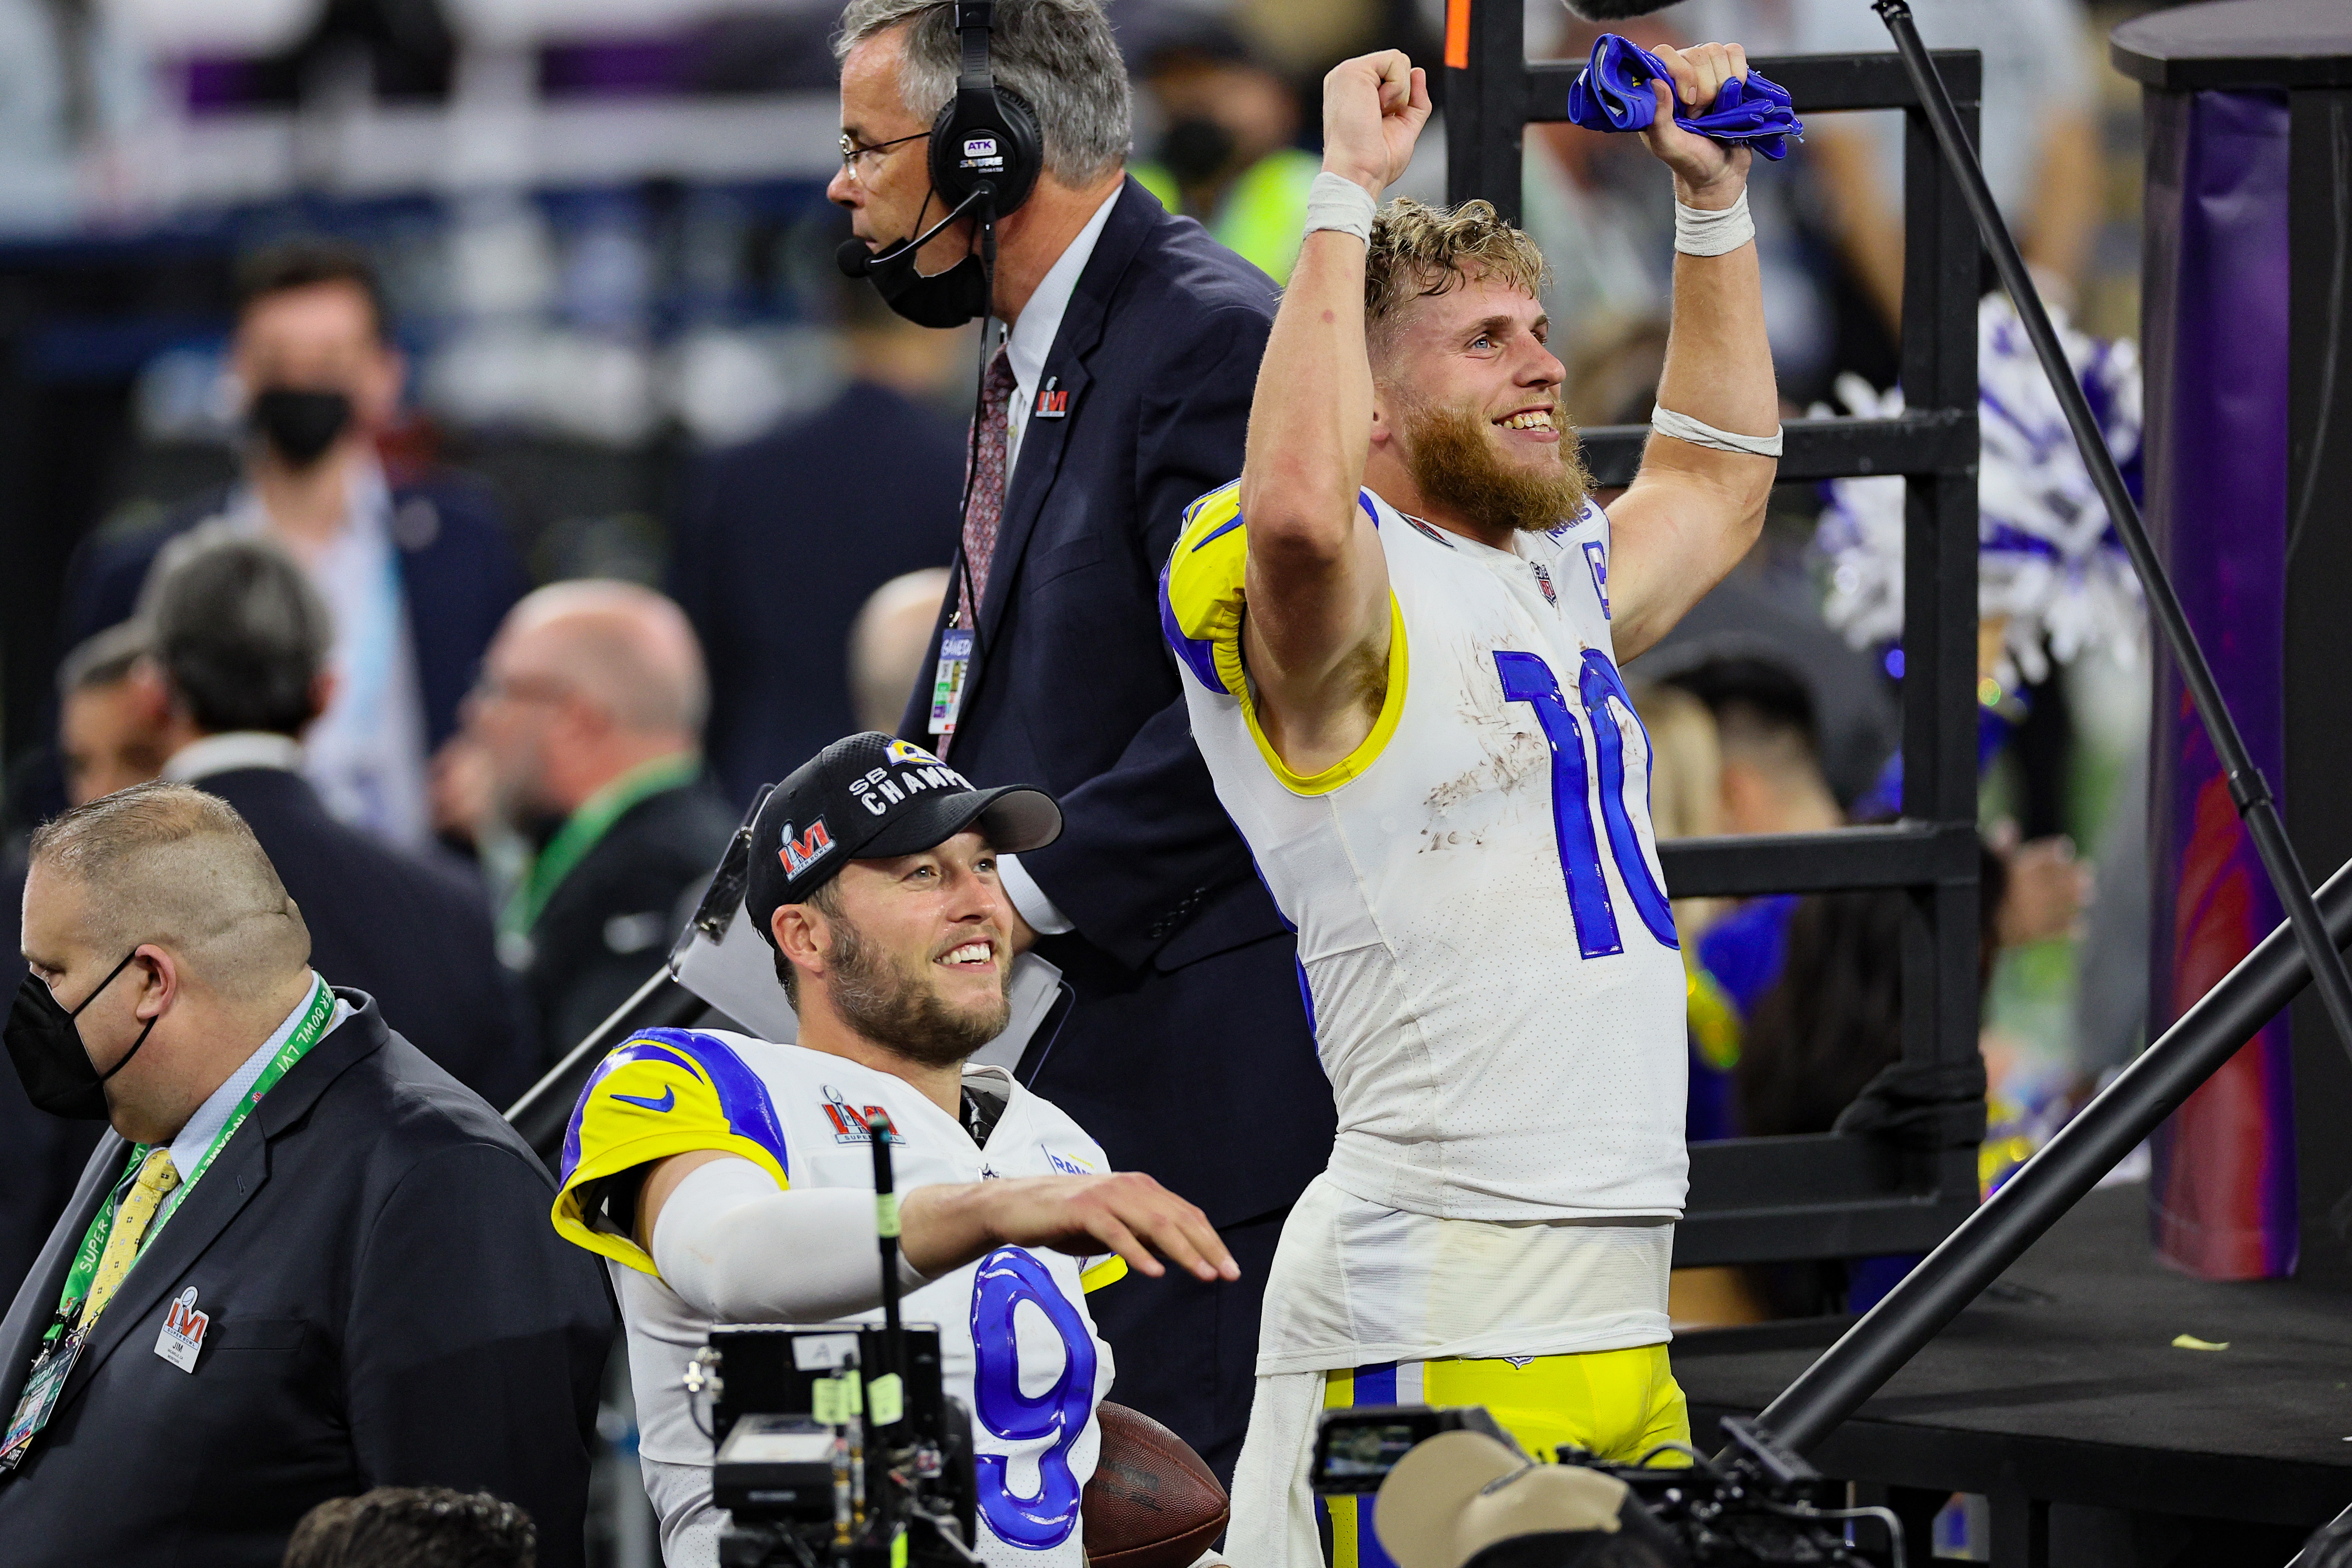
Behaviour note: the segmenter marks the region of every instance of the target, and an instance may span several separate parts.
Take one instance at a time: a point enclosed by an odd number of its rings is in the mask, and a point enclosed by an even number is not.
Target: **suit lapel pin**
[[[1058,388],[1058,376],[1048,376],[1037,394],[1034,417],[1040,419],[1060,419],[1067,416],[1071,394],[1067,388]]]

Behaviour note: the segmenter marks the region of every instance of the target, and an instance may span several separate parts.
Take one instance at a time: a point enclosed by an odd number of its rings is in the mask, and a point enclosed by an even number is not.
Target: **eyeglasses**
[[[924,131],[877,143],[862,143],[845,131],[840,135],[839,145],[845,173],[863,181],[872,170],[878,168],[882,155],[893,148],[909,142],[927,138],[930,132]]]
[[[555,703],[562,701],[572,695],[573,689],[568,683],[548,677],[498,678],[485,671],[468,694],[474,701],[484,704],[500,701]]]

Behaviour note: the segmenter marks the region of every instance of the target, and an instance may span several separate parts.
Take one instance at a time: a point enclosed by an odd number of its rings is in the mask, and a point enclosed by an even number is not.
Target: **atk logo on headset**
[[[981,134],[966,138],[962,144],[962,158],[959,166],[965,170],[989,174],[1001,174],[1005,164],[997,137],[992,134]]]

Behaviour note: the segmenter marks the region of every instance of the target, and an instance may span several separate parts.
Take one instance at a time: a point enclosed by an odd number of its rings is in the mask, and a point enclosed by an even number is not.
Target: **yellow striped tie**
[[[152,1149],[142,1162],[131,1190],[121,1200],[99,1263],[79,1320],[85,1333],[113,1297],[137,1258],[140,1246],[163,1198],[178,1185],[181,1178],[165,1147]]]

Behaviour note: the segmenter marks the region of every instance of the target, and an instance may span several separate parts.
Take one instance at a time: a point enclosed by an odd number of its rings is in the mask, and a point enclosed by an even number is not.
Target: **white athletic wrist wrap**
[[[1783,451],[1783,436],[1778,426],[1770,437],[1754,437],[1724,431],[1689,416],[1654,405],[1650,425],[1657,433],[1692,444],[1723,451],[1778,458]]]
[[[1701,210],[1675,202],[1675,250],[1683,254],[1705,257],[1726,255],[1754,239],[1756,231],[1749,210],[1746,190],[1728,209]]]
[[[1309,187],[1305,232],[1330,229],[1353,235],[1369,245],[1377,205],[1372,196],[1360,185],[1344,176],[1327,171],[1319,173]]]

